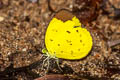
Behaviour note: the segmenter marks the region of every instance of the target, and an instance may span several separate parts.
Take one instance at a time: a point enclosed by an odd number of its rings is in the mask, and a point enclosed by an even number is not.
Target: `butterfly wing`
[[[62,22],[62,21],[55,18],[53,18],[48,27],[46,33],[45,40],[46,48],[47,48],[50,55],[54,55],[59,58],[68,59],[74,60],[75,59],[80,59],[84,57],[88,54],[92,47],[92,38],[90,34],[87,30],[87,29],[80,27],[75,27],[76,25],[78,26],[81,24],[79,22],[79,25],[78,25],[74,22],[74,19],[73,21],[69,20],[65,22]]]

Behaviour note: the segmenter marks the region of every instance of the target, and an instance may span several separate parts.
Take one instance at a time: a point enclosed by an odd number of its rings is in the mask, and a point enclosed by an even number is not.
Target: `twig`
[[[108,41],[108,46],[111,47],[115,46],[119,44],[120,44],[120,39],[116,40],[110,41]]]

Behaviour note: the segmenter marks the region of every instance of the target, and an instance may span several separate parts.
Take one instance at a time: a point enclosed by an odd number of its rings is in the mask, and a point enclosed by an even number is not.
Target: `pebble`
[[[0,21],[1,23],[4,19],[4,17],[0,16]]]

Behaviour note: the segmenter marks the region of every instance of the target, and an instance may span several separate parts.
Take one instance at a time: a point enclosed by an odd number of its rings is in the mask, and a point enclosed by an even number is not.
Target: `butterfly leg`
[[[47,63],[47,73],[49,70],[50,62],[50,58],[48,58]]]
[[[59,59],[57,58],[56,57],[56,62],[59,69],[59,70],[63,72],[63,71],[60,67],[59,63]]]
[[[48,56],[45,60],[44,58],[42,65],[42,70],[44,66],[46,61],[50,58]]]

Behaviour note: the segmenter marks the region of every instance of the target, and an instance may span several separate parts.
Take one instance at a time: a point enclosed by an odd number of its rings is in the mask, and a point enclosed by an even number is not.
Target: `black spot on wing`
[[[79,32],[77,29],[76,32]]]
[[[63,53],[63,51],[60,52]]]
[[[74,26],[74,28],[80,27],[78,26]]]
[[[58,32],[58,30],[54,29],[51,30],[54,32]]]
[[[75,57],[74,53],[71,49],[71,54],[74,58]]]
[[[60,44],[57,45],[60,46]]]
[[[53,41],[53,39],[50,39],[50,41]]]
[[[81,33],[80,36],[81,37],[82,37]]]
[[[68,42],[66,43],[71,43],[73,41],[69,40],[65,40]]]
[[[71,55],[73,55],[73,51],[71,49]]]
[[[84,46],[85,46],[84,42],[83,45]]]
[[[66,32],[70,34],[71,32],[67,30]]]
[[[80,40],[80,43],[82,43],[82,40]]]

